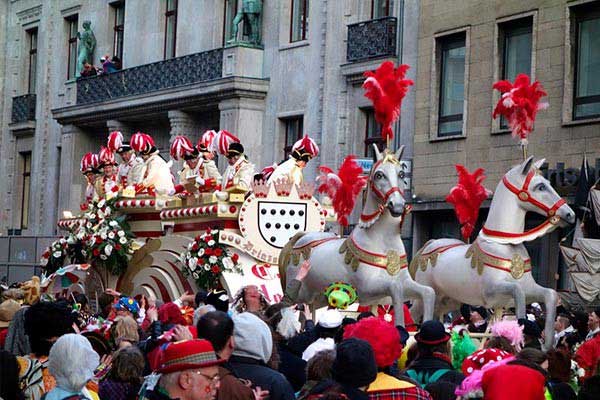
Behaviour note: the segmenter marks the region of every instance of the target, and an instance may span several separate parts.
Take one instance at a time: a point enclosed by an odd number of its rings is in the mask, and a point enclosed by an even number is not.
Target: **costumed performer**
[[[204,131],[204,133],[196,145],[201,155],[200,166],[200,170],[203,172],[199,175],[205,180],[205,186],[210,184],[213,189],[220,183],[222,178],[214,160],[216,156],[216,153],[212,145],[217,136],[217,132],[213,130]]]
[[[114,156],[114,153],[102,145],[99,154],[100,163],[99,168],[101,168],[103,172],[103,176],[96,181],[96,192],[100,197],[111,198],[118,194],[119,190],[119,183],[117,173],[117,163]]]
[[[100,163],[98,155],[90,152],[84,155],[81,161],[80,166],[80,170],[85,177],[87,184],[85,192],[85,197],[86,203],[91,202],[94,198],[98,197],[95,187],[99,172],[99,165]]]
[[[141,156],[145,163],[146,169],[144,178],[138,188],[137,192],[147,188],[149,194],[155,193],[159,195],[166,195],[170,193],[174,193],[174,186],[169,164],[161,157],[152,137],[150,135],[140,132],[133,134],[131,141],[131,147]]]
[[[112,151],[120,155],[122,161],[118,167],[118,176],[120,185],[124,188],[131,185],[134,186],[142,182],[145,171],[145,163],[141,158],[136,156],[128,141],[123,141],[123,134],[119,131],[114,131],[109,134],[107,146]]]
[[[225,190],[236,187],[246,191],[250,191],[253,180],[255,167],[247,159],[244,153],[244,148],[239,139],[227,131],[221,130],[213,143],[213,147],[217,146],[219,153],[225,155],[228,161],[228,165],[222,177],[221,184],[221,191],[217,192],[217,196],[222,199],[227,197]]]
[[[297,141],[293,146],[289,159],[278,166],[276,168],[268,180],[268,183],[276,182],[280,180],[286,179],[295,184],[301,184],[303,180],[303,170],[308,162],[319,154],[319,148],[315,142],[307,136],[304,136],[303,139]]]

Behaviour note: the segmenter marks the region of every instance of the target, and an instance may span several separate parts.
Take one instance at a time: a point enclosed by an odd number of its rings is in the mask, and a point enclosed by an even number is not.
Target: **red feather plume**
[[[493,114],[494,120],[499,115],[504,116],[507,120],[510,128],[514,137],[520,137],[524,142],[532,131],[537,113],[540,109],[544,109],[548,107],[548,103],[541,103],[540,99],[547,95],[542,86],[537,80],[531,85],[529,76],[525,74],[519,74],[516,78],[514,84],[506,80],[502,80],[495,83],[492,87],[503,93],[495,108]]]
[[[454,205],[456,215],[461,225],[461,233],[464,240],[468,240],[472,233],[477,220],[481,204],[492,192],[483,187],[482,183],[486,177],[482,168],[478,168],[471,174],[463,165],[455,165],[458,175],[458,184],[452,188],[445,200]]]
[[[321,174],[317,179],[319,185],[317,189],[320,193],[326,193],[332,200],[333,207],[337,215],[337,219],[340,224],[344,226],[348,225],[347,217],[352,212],[357,198],[367,181],[367,177],[362,176],[362,167],[355,161],[356,156],[352,155],[348,155],[344,160],[337,174],[336,175],[330,167],[323,166],[319,167]]]
[[[405,75],[410,66],[403,64],[395,68],[393,62],[389,61],[385,61],[374,71],[368,71],[364,73],[365,79],[363,86],[365,91],[364,95],[372,101],[374,108],[376,121],[382,125],[382,137],[387,140],[393,138],[392,123],[396,121],[400,115],[402,101],[408,90],[409,86],[413,85],[413,81],[409,79],[405,79]]]

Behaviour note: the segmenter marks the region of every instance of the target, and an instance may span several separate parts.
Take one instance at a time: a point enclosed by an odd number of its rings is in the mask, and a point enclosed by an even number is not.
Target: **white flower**
[[[207,245],[210,247],[214,246],[215,245],[215,241],[213,240],[209,240],[211,241],[208,241]]]
[[[104,219],[104,213],[100,210],[98,210],[97,214],[99,219]]]
[[[114,227],[118,226],[118,222],[113,220],[109,222],[109,225],[113,227]]]
[[[127,243],[127,239],[125,237],[121,237],[119,240],[119,241],[121,244],[125,244]]]
[[[103,260],[107,260],[108,257],[106,255],[102,254],[101,253],[100,258]]]
[[[192,277],[193,275],[194,279],[199,279],[199,274],[197,272],[193,272]]]
[[[107,236],[105,232],[101,232],[100,234],[100,238],[103,240],[106,240]]]
[[[48,263],[48,259],[43,257],[44,258],[41,258],[40,262],[42,266],[46,266]]]
[[[91,222],[87,222],[86,227],[89,229],[93,228],[92,227],[92,223]]]
[[[106,207],[104,213],[107,217],[108,216],[110,215],[112,211],[110,207]]]
[[[191,251],[190,253],[189,250],[186,254],[187,259],[188,258],[192,257]]]
[[[210,231],[211,235],[214,235],[218,234],[219,231],[214,229]]]
[[[115,238],[115,236],[114,232],[109,232],[108,234],[108,238],[113,239]]]
[[[203,270],[209,271],[210,269],[210,268],[209,264],[204,264],[203,268],[205,269]]]
[[[81,252],[83,256],[87,256],[87,251],[85,250],[81,250]]]
[[[198,259],[194,257],[193,257],[188,260],[188,266],[191,271],[195,271],[197,265]]]
[[[105,246],[104,251],[107,256],[110,256],[113,250],[113,246],[109,244]]]
[[[60,258],[62,254],[63,253],[59,251],[55,251],[53,254],[53,257],[56,258]]]
[[[96,218],[96,214],[92,213],[91,213],[89,217],[91,219],[95,219]]]
[[[200,248],[198,251],[198,255],[199,257],[203,256],[205,252],[204,248]]]
[[[217,263],[218,259],[216,256],[210,256],[209,259],[209,263],[213,264]]]
[[[103,199],[99,201],[97,205],[98,208],[102,208],[105,204],[105,199]]]
[[[119,230],[117,233],[117,234],[119,237],[123,237],[125,236],[125,232],[123,230]]]
[[[74,244],[76,242],[75,238],[71,235],[67,238],[66,242],[69,244]]]
[[[226,270],[230,270],[235,267],[233,260],[229,257],[224,257],[222,261],[223,265],[223,266]]]

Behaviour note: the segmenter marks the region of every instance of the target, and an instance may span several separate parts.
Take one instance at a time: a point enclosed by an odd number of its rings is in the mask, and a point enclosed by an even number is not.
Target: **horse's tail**
[[[293,248],[297,241],[305,235],[305,232],[297,232],[283,248],[280,253],[279,260],[278,264],[279,268],[280,281],[282,286],[284,293],[286,289],[286,275],[287,267],[291,261],[291,257],[293,250]]]

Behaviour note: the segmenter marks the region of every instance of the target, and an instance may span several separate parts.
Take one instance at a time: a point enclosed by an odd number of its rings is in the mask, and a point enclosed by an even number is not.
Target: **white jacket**
[[[221,190],[225,190],[230,187],[236,185],[245,190],[250,191],[253,180],[255,169],[254,165],[252,164],[242,157],[243,158],[238,159],[234,165],[228,165],[222,177],[221,186]]]
[[[118,170],[118,174],[120,183],[123,187],[131,185],[135,185],[143,181],[145,172],[146,166],[143,160],[139,157],[132,157],[128,162],[119,164]]]
[[[142,185],[147,188],[152,186],[158,195],[165,195],[174,191],[173,178],[168,163],[160,156],[157,151],[146,159],[145,164],[146,168],[145,177],[142,182]]]
[[[297,166],[294,158],[290,157],[288,160],[277,166],[277,167],[269,178],[267,183],[272,183],[281,180],[286,179],[295,184],[300,184],[303,180],[303,169]]]

